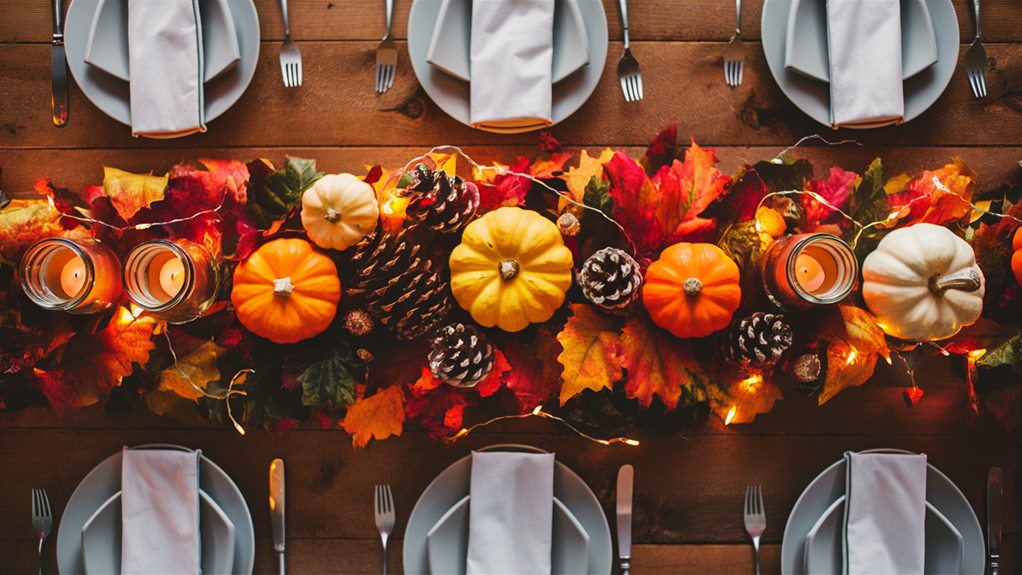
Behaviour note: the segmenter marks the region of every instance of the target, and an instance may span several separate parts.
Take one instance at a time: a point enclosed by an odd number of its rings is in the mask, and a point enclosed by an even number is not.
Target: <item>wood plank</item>
[[[723,41],[730,38],[734,30],[734,3],[718,0],[633,0],[629,7],[630,31],[633,40],[700,41]],[[383,2],[353,2],[346,0],[289,0],[289,13],[292,32],[297,41],[328,40],[377,40],[383,36],[385,30]],[[7,0],[0,5],[0,43],[15,42],[49,42],[51,26],[49,5],[29,0]],[[1012,0],[985,0],[982,5],[983,36],[986,42],[1022,41],[1022,12]],[[262,38],[267,41],[281,41],[283,31],[278,0],[256,0]],[[759,39],[762,0],[746,0],[743,4],[743,36],[749,39]],[[392,33],[398,38],[406,38],[408,18],[412,0],[396,0]],[[954,0],[963,43],[971,40],[973,29],[966,0]],[[611,39],[621,39],[620,14],[616,0],[603,0]]]
[[[383,145],[428,146],[443,142],[471,145],[532,144],[537,135],[496,135],[465,127],[446,115],[427,98],[407,68],[402,69],[390,91],[379,97],[371,93],[374,42],[327,43],[309,42],[303,48],[306,82],[300,90],[288,90],[281,84],[276,52],[264,49],[253,83],[236,106],[210,124],[210,131],[173,141],[132,139],[128,128],[101,114],[76,87],[70,91],[70,124],[61,130],[51,126],[49,96],[49,48],[44,45],[10,45],[0,52],[0,148],[59,148],[110,147],[121,148],[259,146],[379,146]],[[721,52],[719,43],[636,43],[632,49],[645,64],[646,99],[636,105],[623,102],[614,71],[621,46],[613,43],[603,77],[592,98],[573,116],[550,130],[564,144],[644,145],[651,135],[668,123],[678,121],[680,132],[705,143],[787,146],[808,134],[824,133],[832,139],[854,138],[868,145],[902,146],[979,145],[1018,145],[1022,126],[1022,75],[1009,72],[1022,66],[1022,44],[992,44],[986,50],[992,64],[987,83],[991,96],[984,102],[973,99],[961,66],[944,94],[930,110],[905,126],[865,131],[830,130],[801,113],[784,96],[769,75],[762,54],[753,44],[742,87],[729,90],[720,79]],[[337,73],[350,70],[342,82]]]
[[[178,163],[205,157],[242,159],[267,158],[279,165],[287,155],[316,158],[320,169],[329,172],[363,172],[366,164],[380,164],[393,170],[428,150],[428,146],[412,147],[311,147],[299,146],[280,148],[253,147],[167,149],[159,148],[133,149],[0,149],[0,186],[10,196],[33,196],[32,186],[38,178],[46,176],[63,186],[75,189],[102,182],[102,166],[107,165],[138,172],[163,171]],[[834,164],[861,173],[873,158],[882,157],[888,174],[911,173],[940,166],[959,156],[977,172],[978,190],[991,190],[1004,183],[1022,183],[1022,170],[1018,163],[1022,156],[1022,146],[974,147],[949,146],[945,147],[821,146],[809,143],[793,151],[792,156],[813,161],[819,178]],[[720,161],[719,167],[724,173],[733,174],[744,164],[772,158],[786,146],[746,146],[716,145],[700,140],[701,144],[714,146]],[[481,164],[496,161],[509,163],[519,156],[531,156],[539,153],[536,145],[503,146],[466,146],[462,149]],[[641,157],[644,147],[626,146],[626,150],[635,157]],[[601,148],[600,144],[585,146],[595,154]],[[439,139],[432,144],[456,141]],[[682,131],[681,139],[688,138]]]

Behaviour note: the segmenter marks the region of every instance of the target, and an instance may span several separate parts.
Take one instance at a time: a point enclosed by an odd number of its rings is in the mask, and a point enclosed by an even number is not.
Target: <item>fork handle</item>
[[[290,41],[291,38],[289,26],[288,7],[287,0],[280,0],[285,40]]]
[[[381,536],[382,541],[383,563],[382,571],[383,575],[387,575],[388,571],[388,561],[387,548],[388,536]]]
[[[741,36],[741,25],[742,7],[741,9],[742,1],[740,0],[736,0],[736,15],[735,34],[736,38]]]
[[[623,48],[627,50],[630,46],[628,21],[627,6],[627,0],[619,0],[623,31]]]
[[[393,7],[393,0],[386,0],[385,4],[386,10],[386,35],[389,37],[391,34],[392,21]]]
[[[975,39],[979,39],[981,37],[980,14],[980,0],[971,0],[972,13],[974,22],[975,30]]]
[[[278,560],[278,575],[285,575],[285,553],[282,551],[277,552]]]
[[[755,574],[760,575],[760,538],[756,536],[753,540],[754,553],[755,565]]]
[[[43,575],[43,549],[44,539],[40,537],[39,541],[38,550],[39,558],[38,575]]]

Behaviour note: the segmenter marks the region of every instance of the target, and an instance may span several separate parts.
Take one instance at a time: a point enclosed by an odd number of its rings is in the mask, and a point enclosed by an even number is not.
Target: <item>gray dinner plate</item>
[[[85,570],[83,558],[82,529],[93,514],[116,493],[121,490],[121,474],[122,452],[118,451],[103,461],[87,474],[72,494],[62,513],[57,534],[57,557],[59,573],[63,575],[85,575]],[[218,466],[204,456],[200,457],[199,483],[201,490],[216,502],[234,525],[235,545],[233,565],[233,573],[244,575],[252,573],[255,554],[254,528],[247,503],[233,480]],[[177,449],[191,451],[185,447],[161,444],[141,446],[137,448]]]
[[[471,455],[458,460],[438,475],[423,492],[412,511],[405,532],[403,549],[404,571],[407,575],[430,575],[427,537],[430,531],[449,510],[469,495],[471,468]],[[610,575],[612,568],[612,555],[613,547],[608,522],[599,501],[585,482],[569,468],[559,461],[555,461],[554,476],[554,494],[582,526],[590,538],[588,575]],[[537,447],[502,445],[489,448],[511,451],[538,451]]]
[[[800,575],[805,573],[805,545],[808,534],[821,518],[839,498],[845,495],[846,463],[843,457],[827,468],[810,483],[796,502],[788,518],[782,541],[781,572],[785,575]],[[967,499],[953,482],[931,464],[927,466],[926,501],[939,511],[961,535],[963,546],[961,572],[966,575],[983,575],[985,567],[985,540],[978,520]],[[875,449],[868,452],[890,452],[909,453],[902,450],[886,449]]]
[[[761,20],[763,48],[770,72],[785,95],[801,110],[819,123],[830,126],[830,85],[785,68],[785,55],[788,20],[792,0],[765,0]],[[937,63],[903,81],[904,105],[904,121],[907,122],[919,116],[937,101],[949,83],[958,63],[960,38],[957,17],[951,0],[927,0],[927,6],[935,34],[938,54]]]
[[[442,71],[426,62],[432,36],[443,0],[415,0],[412,5],[408,27],[408,48],[413,70],[422,88],[438,107],[453,118],[466,125],[471,125],[470,118],[469,84]],[[589,62],[579,70],[553,85],[552,120],[555,125],[573,114],[589,99],[598,84],[606,62],[608,46],[608,35],[606,15],[601,0],[578,0],[589,44]],[[509,128],[490,128],[483,125],[480,129],[497,133],[520,133],[546,128],[543,124]]]

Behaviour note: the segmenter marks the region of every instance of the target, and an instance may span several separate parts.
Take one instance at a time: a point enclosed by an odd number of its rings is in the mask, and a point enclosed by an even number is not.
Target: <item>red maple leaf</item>
[[[808,182],[807,190],[816,193],[825,200],[826,204],[809,195],[803,195],[801,201],[805,215],[804,219],[807,233],[813,231],[823,224],[831,223],[840,219],[839,214],[830,205],[842,210],[855,187],[855,183],[858,177],[854,172],[844,170],[837,166],[832,166],[827,180],[813,179]]]

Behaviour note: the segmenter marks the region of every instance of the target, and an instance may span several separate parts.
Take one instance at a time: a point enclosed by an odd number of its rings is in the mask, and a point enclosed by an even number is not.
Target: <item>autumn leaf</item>
[[[564,166],[573,154],[569,152],[553,152],[546,156],[537,158],[529,165],[528,174],[538,179],[547,179],[557,177],[563,170]]]
[[[329,402],[335,407],[339,408],[350,404],[355,401],[355,390],[356,382],[349,368],[351,359],[349,350],[347,358],[339,352],[335,350],[329,352],[325,358],[312,364],[301,373],[297,378],[302,388],[302,404],[311,407],[318,407]]]
[[[589,156],[588,151],[583,149],[580,154],[578,166],[569,168],[563,177],[566,183],[568,196],[576,202],[580,203],[584,201],[587,187],[592,178],[602,179],[604,170],[603,165],[613,157],[614,153],[610,148],[606,148],[596,157]],[[562,211],[570,204],[567,198],[559,198],[558,211]]]
[[[518,341],[502,345],[502,349],[510,368],[505,376],[506,386],[515,396],[522,412],[526,412],[557,397],[561,383],[562,366],[550,358],[560,354],[563,348],[549,325],[540,325],[534,337],[524,341]]]
[[[744,379],[739,379],[735,381],[726,388],[713,394],[710,403],[712,410],[728,425],[754,422],[757,415],[771,412],[777,400],[783,400],[783,394],[777,386],[765,380],[760,376],[751,376]]]
[[[441,439],[455,432],[461,427],[465,409],[469,405],[464,392],[451,386],[445,385],[433,377],[428,368],[424,367],[422,375],[419,380],[412,388],[412,394],[408,397],[404,407],[406,419],[414,419],[420,425],[426,428],[433,439]]]
[[[314,160],[293,157],[289,157],[283,169],[276,170],[271,163],[265,160],[250,162],[247,167],[251,176],[251,183],[248,189],[248,201],[246,205],[259,226],[263,228],[269,227],[274,221],[283,217],[300,206],[303,192],[320,178],[324,173],[316,171],[316,164]]]
[[[472,389],[482,397],[487,397],[492,395],[498,391],[504,384],[504,375],[512,369],[503,353],[499,350],[495,350],[494,360],[494,364],[492,369],[488,376],[478,383]]]
[[[221,375],[217,365],[217,360],[225,354],[227,349],[220,346],[211,340],[204,340],[191,350],[179,356],[176,366],[172,365],[159,373],[158,378],[159,385],[158,390],[163,391],[170,391],[186,399],[197,401],[201,394],[194,386],[205,389],[209,383],[220,381]],[[183,350],[177,350],[179,354]]]
[[[648,146],[640,163],[644,168],[647,174],[651,176],[659,171],[663,166],[668,165],[673,162],[678,152],[677,129],[677,124],[675,123],[668,126],[662,130],[652,138]]]
[[[250,177],[249,171],[246,164],[237,160],[224,160],[204,158],[198,160],[203,169],[199,169],[193,166],[185,164],[175,166],[172,171],[173,177],[183,177],[187,176],[199,179],[208,188],[220,192],[221,198],[225,191],[237,204],[245,204],[247,200],[247,188]]]
[[[352,436],[353,445],[360,448],[365,447],[371,439],[382,440],[393,435],[400,437],[405,416],[404,407],[404,395],[401,385],[392,385],[367,398],[361,396],[362,391],[352,405],[348,409],[344,418],[339,425]]]
[[[0,209],[0,262],[17,265],[25,251],[35,242],[48,237],[85,237],[87,234],[83,228],[65,229],[61,222],[62,218],[59,212],[45,200],[12,199],[6,207]]]
[[[559,398],[561,406],[584,390],[599,391],[612,388],[614,383],[622,378],[622,370],[617,358],[619,339],[614,320],[595,311],[593,307],[583,304],[570,304],[573,314],[557,337],[563,348],[557,359],[564,368],[562,375],[562,385]]]
[[[811,179],[807,185],[807,190],[817,194],[825,200],[826,204],[812,196],[808,195],[801,196],[804,212],[805,232],[814,231],[821,225],[839,220],[840,216],[831,206],[843,209],[853,190],[857,187],[860,180],[854,172],[844,170],[837,166],[832,166],[827,180]]]
[[[753,218],[760,204],[767,192],[767,187],[757,171],[747,167],[725,191],[710,203],[700,215],[704,218],[711,218],[717,221],[718,227]]]
[[[654,396],[658,396],[668,410],[676,409],[685,389],[703,372],[693,354],[689,342],[672,337],[652,324],[645,315],[638,315],[629,318],[626,322],[620,338],[620,363],[628,373],[624,388],[629,398],[637,399],[641,407],[648,408],[651,404]]]
[[[959,159],[936,170],[926,170],[908,183],[905,191],[887,195],[887,200],[893,210],[897,211],[898,225],[909,225],[922,222],[941,225],[961,219],[970,214],[976,174]]]
[[[122,219],[126,221],[131,220],[140,209],[148,207],[155,202],[162,200],[169,181],[168,175],[156,176],[151,173],[147,174],[136,174],[110,167],[104,167],[103,190]]]
[[[848,387],[860,386],[872,376],[878,356],[890,361],[889,351],[883,331],[878,325],[874,316],[861,308],[850,305],[838,305],[836,313],[831,313],[821,324],[818,336],[821,340],[829,342],[826,349],[827,372],[818,401],[820,406]]]

